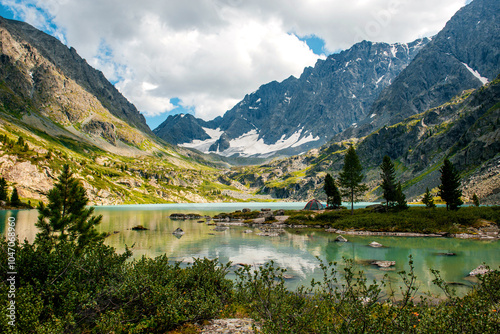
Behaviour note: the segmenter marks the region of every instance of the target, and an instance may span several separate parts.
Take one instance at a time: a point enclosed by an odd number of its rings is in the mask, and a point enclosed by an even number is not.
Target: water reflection
[[[339,271],[343,270],[344,258],[355,260],[356,270],[362,270],[370,280],[380,279],[387,274],[390,282],[400,282],[398,271],[409,270],[408,257],[412,255],[420,291],[425,292],[430,290],[434,293],[440,292],[431,284],[434,277],[428,268],[438,269],[445,281],[471,285],[465,276],[483,262],[496,268],[500,265],[499,246],[498,242],[435,238],[376,237],[368,236],[347,236],[348,243],[335,242],[336,235],[312,229],[288,230],[279,237],[267,237],[257,236],[258,229],[252,228],[253,233],[244,233],[249,227],[232,227],[228,230],[219,232],[213,230],[213,226],[195,221],[184,221],[172,220],[168,217],[173,213],[195,213],[212,216],[221,212],[229,212],[246,207],[257,209],[264,207],[300,209],[304,206],[300,203],[246,203],[226,205],[209,204],[97,207],[95,213],[103,215],[103,220],[99,228],[100,232],[112,233],[105,241],[119,252],[125,251],[126,245],[133,246],[134,257],[148,256],[152,258],[165,253],[172,261],[192,262],[195,257],[219,258],[222,263],[230,262],[257,266],[272,260],[280,266],[288,269],[288,273],[295,278],[289,281],[290,288],[307,283],[313,278],[317,280],[322,278],[317,257],[326,262],[339,262]],[[37,231],[34,225],[37,219],[37,210],[0,211],[0,221],[6,223],[8,216],[16,216],[17,232],[21,240],[34,241]],[[397,261],[392,270],[384,270],[369,264],[369,260]],[[180,239],[171,233],[177,228],[181,228],[185,233]],[[374,248],[367,246],[373,241],[383,244],[384,248]],[[150,230],[139,231],[131,230],[136,225],[142,225]],[[5,233],[5,224],[0,222],[0,233]],[[455,253],[455,256],[443,256],[438,253]],[[459,288],[462,293],[466,292],[466,288]]]

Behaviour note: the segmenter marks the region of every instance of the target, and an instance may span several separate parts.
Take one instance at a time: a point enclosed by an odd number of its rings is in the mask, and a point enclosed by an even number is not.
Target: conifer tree
[[[7,183],[4,177],[1,177],[0,180],[0,201],[6,201],[8,200],[7,187]]]
[[[335,181],[331,175],[327,173],[325,177],[325,181],[324,190],[327,196],[327,206],[331,206],[332,207],[337,208],[341,206],[341,195]]]
[[[428,208],[435,208],[434,199],[432,195],[429,190],[429,188],[426,188],[426,192],[423,197],[422,200],[422,201],[426,206]]]
[[[24,147],[25,143],[24,138],[21,136],[19,136],[17,141],[16,144],[17,145],[21,147]]]
[[[344,158],[344,165],[342,170],[339,174],[339,182],[342,189],[342,196],[347,197],[351,203],[351,214],[354,214],[353,204],[358,201],[359,196],[360,196],[368,189],[366,185],[361,183],[364,177],[362,173],[362,167],[358,157],[355,150],[353,146],[350,146]]]
[[[474,206],[479,207],[480,205],[480,201],[477,195],[474,192],[472,199]]]
[[[41,201],[38,207],[39,214],[36,226],[41,230],[36,237],[36,243],[45,245],[50,248],[58,242],[63,242],[67,241],[76,242],[80,248],[92,242],[102,239],[103,235],[98,233],[94,227],[101,222],[102,216],[93,216],[94,208],[87,208],[88,199],[85,190],[78,180],[73,177],[68,165],[64,165],[62,172],[53,188],[49,191],[48,196],[49,203],[46,207]]]
[[[460,188],[460,178],[458,173],[455,169],[452,163],[446,158],[443,165],[440,170],[441,174],[441,184],[439,187],[439,195],[446,203],[447,210],[458,210],[459,206],[463,204],[462,199],[461,201],[462,191],[458,188]]]
[[[383,196],[386,201],[386,209],[393,205],[396,200],[396,193],[395,170],[394,165],[389,156],[385,155],[383,161],[380,167],[382,173],[380,175],[382,179],[381,187],[383,190]]]
[[[407,200],[406,202],[406,197],[403,192],[402,189],[401,184],[399,181],[397,187],[396,185],[396,190],[395,195],[397,204],[396,205],[397,209],[400,210],[404,210],[408,209]]]
[[[21,202],[18,193],[17,188],[14,188],[10,199],[10,204],[15,207],[17,207],[21,205]]]

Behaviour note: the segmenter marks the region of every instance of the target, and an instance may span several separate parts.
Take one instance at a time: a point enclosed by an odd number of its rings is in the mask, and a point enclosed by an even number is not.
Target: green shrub
[[[179,263],[169,264],[167,256],[161,256],[155,259],[143,258],[127,265],[127,274],[122,282],[110,293],[109,297],[113,304],[121,306],[104,313],[98,323],[98,330],[112,330],[118,333],[163,333],[187,322],[193,322],[205,319],[215,318],[230,300],[232,284],[230,280],[225,278],[230,265],[220,265],[217,260],[196,259],[194,264],[183,269]],[[117,321],[117,317],[122,321]]]

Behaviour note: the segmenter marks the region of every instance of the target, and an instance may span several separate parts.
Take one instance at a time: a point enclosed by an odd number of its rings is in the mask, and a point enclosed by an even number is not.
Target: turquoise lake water
[[[112,232],[105,242],[120,252],[124,251],[126,245],[133,246],[134,257],[148,256],[153,257],[165,254],[173,261],[180,261],[186,264],[192,262],[194,258],[219,258],[221,263],[248,264],[258,266],[271,260],[288,271],[292,278],[286,282],[291,289],[301,284],[307,285],[312,278],[318,279],[322,277],[317,257],[327,262],[334,261],[339,263],[342,270],[343,258],[353,259],[356,264],[356,270],[362,270],[369,279],[381,279],[384,275],[388,275],[388,281],[396,288],[401,284],[397,273],[402,270],[409,271],[408,258],[412,256],[420,292],[440,293],[432,284],[434,277],[430,272],[430,268],[439,270],[444,281],[457,283],[457,293],[464,294],[474,284],[474,280],[466,277],[471,270],[483,263],[497,269],[500,265],[500,245],[498,241],[483,241],[440,238],[377,237],[371,236],[346,236],[348,243],[333,242],[337,235],[320,230],[310,229],[288,229],[280,237],[265,237],[255,235],[260,231],[256,228],[234,227],[222,232],[213,231],[214,226],[194,221],[176,221],[169,218],[171,213],[195,213],[212,216],[222,212],[230,212],[247,208],[258,211],[262,208],[281,209],[302,209],[306,203],[218,203],[213,204],[128,205],[96,207],[95,213],[103,215],[103,220],[98,229],[102,232]],[[6,220],[10,216],[16,217],[16,229],[20,239],[34,241],[37,231],[34,225],[37,218],[37,210],[0,211],[0,233],[4,233]],[[366,264],[366,260],[383,260],[396,261],[396,265],[391,271],[383,270],[375,266]],[[186,233],[179,238],[170,233],[179,227]],[[147,227],[148,231],[134,231],[130,229],[138,224]],[[373,241],[383,244],[384,248],[372,248],[367,245]],[[440,253],[456,252],[456,256],[444,256]],[[243,233],[249,229],[255,233]],[[357,206],[366,206],[365,202]]]

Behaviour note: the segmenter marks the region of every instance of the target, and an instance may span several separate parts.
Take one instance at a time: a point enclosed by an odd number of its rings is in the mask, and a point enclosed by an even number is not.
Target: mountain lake
[[[172,220],[168,217],[173,213],[192,213],[211,216],[224,212],[232,212],[246,208],[258,211],[262,208],[281,209],[302,209],[306,203],[274,203],[225,203],[191,204],[129,205],[95,207],[95,213],[103,216],[102,223],[97,227],[100,232],[111,233],[104,242],[122,253],[126,246],[132,247],[134,259],[143,256],[154,257],[164,254],[172,261],[179,261],[185,264],[192,263],[194,258],[218,258],[221,263],[232,262],[234,271],[242,264],[258,266],[272,260],[279,266],[287,269],[287,286],[292,289],[300,285],[309,285],[310,279],[321,280],[323,276],[317,257],[326,262],[337,262],[340,275],[346,258],[354,260],[356,272],[362,270],[370,282],[388,275],[387,281],[397,292],[402,282],[397,272],[409,269],[409,255],[413,258],[419,293],[442,294],[432,282],[434,277],[429,269],[439,270],[443,279],[451,283],[459,295],[466,293],[477,282],[476,278],[467,277],[469,272],[484,263],[497,270],[500,265],[500,244],[496,241],[465,240],[452,238],[355,236],[346,235],[347,243],[335,242],[336,234],[317,229],[287,229],[279,237],[259,236],[257,227],[233,226],[224,231],[213,231],[214,227],[198,220]],[[0,233],[4,235],[8,216],[16,217],[16,229],[20,240],[26,239],[32,243],[38,231],[34,225],[37,219],[37,210],[0,211]],[[369,264],[369,260],[396,261],[396,266],[386,269]],[[171,233],[179,227],[186,233],[179,237]],[[367,246],[373,241],[383,244],[383,248],[374,248]],[[149,230],[131,230],[136,225],[142,225]],[[358,203],[356,207],[363,207],[370,203]],[[227,277],[236,277],[232,271]],[[253,233],[244,233],[251,229]],[[455,253],[448,257],[446,253]]]

